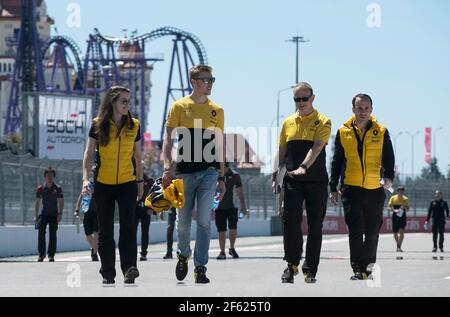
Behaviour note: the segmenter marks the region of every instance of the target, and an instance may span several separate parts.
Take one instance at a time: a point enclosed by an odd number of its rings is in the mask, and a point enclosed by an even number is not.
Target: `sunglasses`
[[[211,82],[211,84],[215,83],[216,78],[214,77],[207,77],[203,78],[194,78],[195,80],[199,80],[203,82],[205,84],[210,84]]]
[[[309,101],[312,96],[313,95],[306,97],[295,97],[293,98],[296,103],[303,102],[305,102]]]

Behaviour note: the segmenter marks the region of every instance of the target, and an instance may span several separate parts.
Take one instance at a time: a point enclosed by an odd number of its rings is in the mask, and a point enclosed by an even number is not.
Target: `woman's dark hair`
[[[113,103],[118,100],[122,92],[130,93],[130,90],[128,88],[121,86],[112,86],[107,92],[101,104],[98,116],[98,120],[96,121],[95,132],[98,138],[97,140],[100,145],[104,146],[108,145],[109,141],[110,124],[109,120],[113,118]],[[127,116],[123,116],[119,128],[119,133],[127,123],[130,130],[134,127],[134,123],[130,111]]]

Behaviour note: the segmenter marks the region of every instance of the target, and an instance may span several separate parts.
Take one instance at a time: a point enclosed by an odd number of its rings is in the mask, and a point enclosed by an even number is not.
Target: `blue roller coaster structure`
[[[61,93],[68,95],[94,96],[94,114],[100,105],[101,94],[114,85],[122,85],[130,87],[134,96],[139,96],[139,101],[131,110],[134,114],[139,116],[143,130],[147,125],[147,116],[149,112],[149,102],[144,90],[146,71],[150,63],[161,62],[162,58],[149,58],[145,56],[145,49],[148,42],[162,38],[171,37],[173,44],[168,83],[165,101],[159,141],[162,141],[164,133],[164,122],[169,104],[180,96],[185,96],[192,91],[189,79],[189,68],[196,64],[207,64],[207,57],[206,52],[199,38],[192,34],[173,27],[163,27],[140,36],[122,37],[103,36],[97,28],[89,37],[86,54],[82,58],[81,51],[73,40],[65,36],[54,36],[44,44],[40,41],[36,26],[36,0],[21,0],[22,10],[22,22],[13,72],[11,89],[4,134],[8,135],[20,130],[22,119],[20,96],[24,92]],[[44,60],[51,50],[53,59],[46,66],[51,69],[49,82],[45,82],[44,71]],[[137,47],[139,54],[126,55],[120,54],[119,50],[124,48]],[[63,89],[55,84],[57,72],[61,72],[65,87]],[[122,66],[128,65],[125,72]],[[191,52],[193,47],[195,51],[195,56]],[[139,81],[139,85],[134,84]]]

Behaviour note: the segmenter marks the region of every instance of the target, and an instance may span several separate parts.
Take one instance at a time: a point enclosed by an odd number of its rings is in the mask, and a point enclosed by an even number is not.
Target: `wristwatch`
[[[305,169],[305,171],[309,168],[304,164],[300,164],[300,166],[298,167]]]
[[[222,181],[225,182],[225,177],[223,176],[219,176],[218,179],[218,181]]]

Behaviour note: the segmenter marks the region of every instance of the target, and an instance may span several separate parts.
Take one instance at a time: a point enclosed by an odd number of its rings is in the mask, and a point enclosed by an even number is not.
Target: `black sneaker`
[[[92,249],[91,250],[91,259],[93,262],[97,262],[99,261],[98,254],[93,252],[95,251]]]
[[[368,274],[364,272],[355,272],[353,276],[351,276],[350,280],[365,280],[369,279],[368,276]]]
[[[124,283],[127,284],[134,284],[137,277],[139,277],[139,272],[137,268],[135,267],[130,267],[127,271],[124,276]]]
[[[435,253],[437,252],[437,248],[433,248],[432,252]]]
[[[239,256],[235,250],[236,249],[231,249],[230,247],[229,251],[229,255],[230,255],[235,259],[239,258]]]
[[[176,278],[180,281],[184,280],[188,272],[188,263],[189,257],[181,256],[183,255],[178,255],[178,261],[176,267]]]
[[[54,257],[49,257],[48,261],[51,262],[55,262],[55,261]]]
[[[210,283],[210,281],[206,276],[206,267],[202,266],[197,266],[194,271],[194,275],[195,283],[200,284],[205,284]]]
[[[317,281],[315,277],[312,273],[308,272],[310,273],[304,273],[304,277],[305,283],[310,284],[315,284]]]
[[[444,253],[444,249],[442,248],[440,248],[441,253]]]
[[[107,278],[103,278],[103,282],[101,282],[105,285],[110,285],[115,284],[115,281],[112,277],[111,279]]]
[[[162,258],[166,260],[168,259],[172,259],[173,258],[172,253],[166,253],[166,255]]]
[[[45,256],[39,256],[37,260],[37,262],[43,262],[45,258]]]
[[[226,259],[226,255],[224,251],[223,253],[222,250],[217,258],[217,260],[225,260]]]
[[[296,276],[299,272],[298,270],[298,266],[292,265],[293,264],[288,264],[287,268],[284,271],[282,275],[282,283],[294,283],[294,276]]]
[[[141,253],[140,261],[147,261],[147,256],[146,255],[142,255]]]

